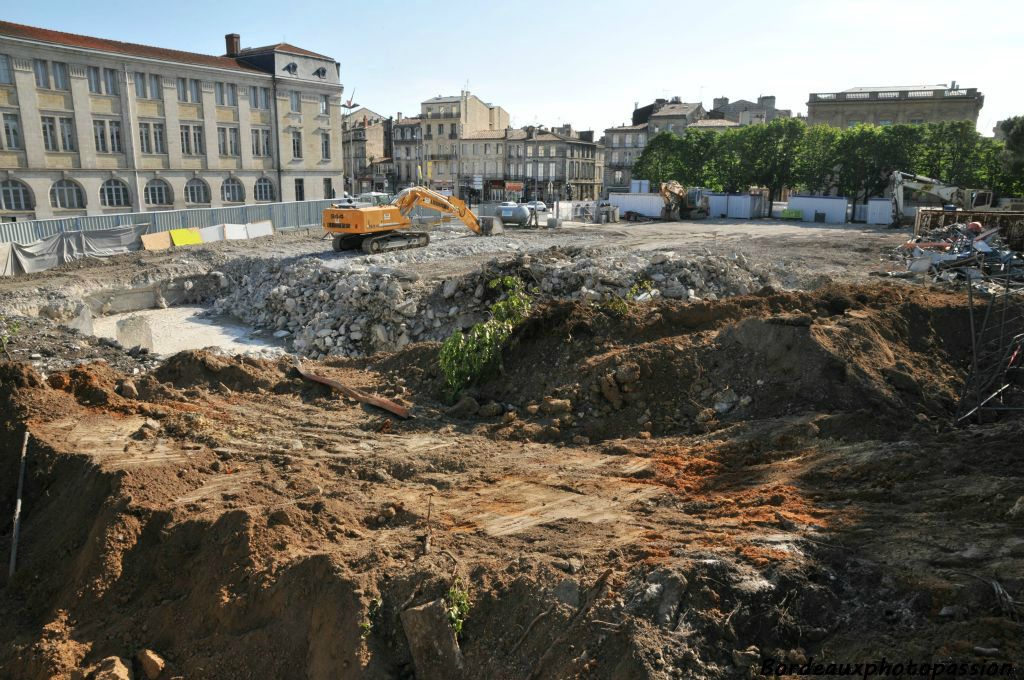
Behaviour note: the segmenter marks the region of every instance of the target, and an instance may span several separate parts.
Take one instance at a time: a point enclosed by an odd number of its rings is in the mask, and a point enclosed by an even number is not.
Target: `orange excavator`
[[[504,231],[500,220],[492,217],[476,217],[461,198],[446,196],[430,189],[418,186],[402,190],[390,204],[366,206],[334,204],[322,213],[322,225],[325,232],[333,235],[333,247],[335,251],[358,249],[370,254],[402,249],[423,247],[429,244],[429,234],[424,231],[412,231],[413,222],[410,215],[414,208],[421,207],[441,213],[441,221],[459,220],[478,235],[488,236]]]

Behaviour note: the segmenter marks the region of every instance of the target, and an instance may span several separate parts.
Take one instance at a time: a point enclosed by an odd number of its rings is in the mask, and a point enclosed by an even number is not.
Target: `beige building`
[[[461,196],[469,198],[475,202],[505,200],[504,186],[506,167],[506,136],[511,130],[503,129],[471,132],[463,134],[460,140],[460,176],[462,187]]]
[[[551,203],[557,200],[595,199],[600,197],[602,181],[597,165],[598,146],[593,140],[593,131],[576,132],[569,125],[549,130],[532,127],[508,131],[506,138],[507,157],[505,179],[515,185],[522,184],[522,197],[529,200],[536,199]]]
[[[284,43],[241,50],[238,34],[227,34],[225,56],[212,56],[70,34],[0,21],[0,116],[4,127],[0,142],[0,220],[29,219],[315,199],[333,196],[342,183],[339,64],[331,58]]]
[[[623,191],[629,191],[632,178],[632,167],[643,151],[648,139],[648,122],[638,124],[610,128],[605,130],[604,143],[605,150],[604,159],[604,179],[603,184],[606,192]]]
[[[713,108],[708,114],[708,118],[726,120],[742,125],[766,123],[778,118],[788,118],[792,116],[791,110],[776,108],[776,97],[771,95],[758,96],[756,102],[743,99],[732,101],[727,97],[718,97],[713,100]]]
[[[948,121],[969,121],[976,124],[985,97],[975,88],[962,88],[954,81],[948,88],[945,84],[912,86],[858,87],[835,93],[813,93],[809,94],[807,123],[811,125],[822,124],[843,128],[865,123],[885,126],[893,124],[918,124]]]
[[[649,132],[651,136],[655,135],[661,132],[669,132],[681,135],[686,127],[706,117],[707,113],[701,103],[687,103],[675,99],[656,110],[652,113],[648,122]]]
[[[423,157],[422,120],[419,116],[405,117],[399,111],[393,126],[393,163],[396,180],[396,188],[400,189],[422,184],[423,176]]]
[[[437,190],[450,191],[458,195],[460,184],[465,184],[461,179],[458,155],[461,136],[484,131],[501,131],[509,128],[509,114],[501,107],[484,102],[468,91],[462,91],[459,96],[439,96],[422,102],[420,115],[423,147],[423,184]]]
[[[345,166],[347,170],[345,189],[352,193],[357,193],[389,189],[390,177],[386,172],[390,165],[392,150],[392,120],[363,106],[342,117],[342,130]]]

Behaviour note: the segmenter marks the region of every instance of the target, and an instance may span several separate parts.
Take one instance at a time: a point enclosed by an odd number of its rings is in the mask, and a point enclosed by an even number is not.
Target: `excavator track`
[[[361,244],[361,249],[368,254],[376,254],[391,251],[424,247],[428,245],[430,241],[429,233],[423,232],[406,232],[393,232],[364,239]]]

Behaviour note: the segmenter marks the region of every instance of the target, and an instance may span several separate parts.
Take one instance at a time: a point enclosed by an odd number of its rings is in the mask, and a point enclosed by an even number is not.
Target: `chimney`
[[[403,113],[399,112],[397,114],[397,121],[400,123],[402,120],[402,114]]]
[[[713,99],[713,109],[719,109],[729,104],[729,97],[719,97]]]
[[[240,51],[240,35],[236,33],[225,34],[226,56],[231,57],[236,57]]]

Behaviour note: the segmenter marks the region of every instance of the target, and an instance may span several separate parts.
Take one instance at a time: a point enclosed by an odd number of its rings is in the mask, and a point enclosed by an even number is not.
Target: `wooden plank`
[[[303,378],[329,386],[346,396],[362,403],[372,405],[387,411],[403,419],[408,419],[412,417],[408,409],[390,400],[363,392],[357,389],[349,387],[338,381],[304,370],[300,365],[296,365],[296,369]]]

